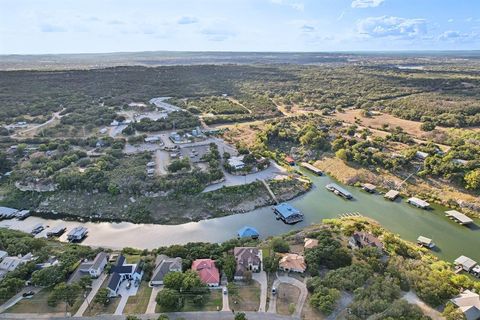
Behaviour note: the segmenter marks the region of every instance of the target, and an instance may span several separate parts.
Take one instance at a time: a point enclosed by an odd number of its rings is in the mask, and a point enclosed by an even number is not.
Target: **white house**
[[[244,156],[239,156],[235,157],[232,157],[228,159],[228,162],[229,166],[236,170],[240,170],[244,168],[245,167],[245,163],[243,161]]]
[[[92,265],[89,269],[88,271],[91,277],[96,278],[98,278],[102,273],[108,261],[108,254],[105,252],[101,252],[99,253],[98,253],[94,260]]]
[[[115,297],[118,295],[118,291],[121,285],[125,281],[133,281],[139,283],[143,275],[142,264],[125,264],[126,260],[124,256],[120,255],[117,260],[116,265],[112,269],[112,273],[108,282],[107,288],[109,291],[109,297]]]

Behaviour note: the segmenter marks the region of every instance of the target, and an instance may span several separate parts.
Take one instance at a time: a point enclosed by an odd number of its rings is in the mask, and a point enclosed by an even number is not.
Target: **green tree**
[[[233,281],[234,279],[235,272],[236,268],[236,261],[233,255],[229,254],[227,254],[223,259],[223,271],[224,271],[228,281]]]
[[[420,130],[427,131],[433,131],[435,128],[435,123],[430,121],[425,121],[427,122],[423,122],[420,127],[422,129]]]
[[[166,288],[165,288],[158,293],[156,299],[158,305],[165,311],[177,311],[181,309],[183,305],[182,299],[180,293],[177,291],[172,289]]]
[[[33,284],[38,286],[49,287],[54,286],[61,282],[65,280],[65,270],[60,266],[52,266],[33,272],[31,280]]]
[[[109,290],[106,288],[100,288],[94,298],[93,302],[97,304],[99,304],[105,306],[110,302],[109,294]]]
[[[335,154],[337,158],[338,158],[344,161],[347,161],[348,159],[347,151],[345,149],[341,148],[342,149],[337,150]]]
[[[88,289],[87,288],[91,287],[92,283],[92,278],[90,276],[86,275],[86,276],[81,277],[79,281],[78,280],[78,284],[84,291]]]
[[[72,307],[80,294],[81,288],[76,284],[69,285],[63,282],[56,285],[50,294],[48,298],[48,304],[51,306],[56,306],[59,301],[65,302],[68,307]]]
[[[165,289],[166,288],[168,288],[173,289],[179,291],[181,290],[183,286],[184,274],[181,272],[170,272],[165,275],[163,281]]]
[[[480,189],[480,169],[476,169],[469,172],[465,175],[464,179],[466,183],[466,188],[469,189],[476,190]]]
[[[271,240],[271,247],[273,251],[281,253],[285,253],[289,251],[290,249],[289,245],[287,241],[280,237],[276,237]]]
[[[205,284],[203,284],[199,277],[199,275],[195,272],[191,270],[189,270],[184,273],[184,278],[182,284],[182,290],[185,291],[201,291],[205,288]]]
[[[234,317],[234,320],[247,320],[246,314],[242,312],[238,312],[240,313],[236,313]]]
[[[315,291],[310,300],[310,304],[315,308],[319,310],[326,315],[329,315],[333,311],[337,301],[340,297],[340,291],[336,289],[332,288],[328,288],[323,286],[318,286]]]

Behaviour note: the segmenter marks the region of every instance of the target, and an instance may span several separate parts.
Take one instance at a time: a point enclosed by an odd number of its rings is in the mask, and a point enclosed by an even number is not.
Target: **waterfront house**
[[[257,272],[261,272],[262,255],[262,251],[257,248],[253,247],[234,247],[234,255],[236,262],[236,268],[234,276],[234,280],[241,280],[245,279],[245,271]]]
[[[450,211],[445,211],[445,215],[451,219],[456,221],[457,222],[462,225],[466,225],[474,222],[473,221],[473,220],[467,216],[455,210],[448,210]]]
[[[236,170],[240,170],[244,168],[245,167],[245,163],[243,162],[244,156],[239,156],[235,157],[230,157],[228,160],[228,164],[232,169]]]
[[[384,196],[387,199],[393,201],[399,196],[399,191],[393,190],[388,191]]]
[[[458,165],[463,166],[467,165],[469,161],[468,160],[460,159],[452,159],[452,161],[453,163]]]
[[[407,202],[408,203],[418,208],[424,209],[428,209],[430,205],[429,204],[429,203],[421,199],[414,197],[412,197],[408,199]]]
[[[4,257],[2,261],[0,263],[0,279],[1,279],[9,272],[16,270],[19,266],[27,263],[28,262],[33,260],[33,257],[31,253],[29,253],[23,256],[19,255],[20,256],[10,256]]]
[[[306,265],[304,257],[300,255],[292,253],[289,253],[285,254],[280,254],[281,258],[279,262],[279,269],[286,272],[294,272],[303,273],[306,271],[307,265]]]
[[[333,192],[337,195],[341,196],[347,199],[351,199],[353,198],[352,194],[343,188],[338,185],[334,183],[329,183],[331,184],[327,184],[326,187],[328,190]]]
[[[256,239],[259,237],[259,233],[255,228],[247,226],[246,226],[242,228],[237,232],[237,237],[240,238],[249,238]]]
[[[100,276],[108,262],[108,254],[105,252],[102,252],[98,253],[93,261],[92,265],[89,269],[88,271],[91,277],[96,278]]]
[[[283,221],[288,224],[293,224],[302,221],[304,217],[302,213],[297,209],[293,207],[287,203],[282,203],[274,207],[274,213],[276,214],[277,218],[277,219],[281,219]]]
[[[143,275],[143,271],[142,269],[143,263],[141,262],[137,264],[127,264],[124,256],[120,255],[117,260],[117,262],[112,269],[112,273],[108,281],[107,288],[109,291],[109,297],[115,297],[118,295],[118,291],[121,285],[125,281],[133,281],[139,283]]]
[[[480,319],[480,296],[476,293],[469,290],[465,290],[458,296],[450,300],[453,304],[457,306],[463,313],[466,319],[467,320],[476,320]]]
[[[178,257],[174,258],[171,258],[165,255],[160,255],[156,257],[155,267],[150,283],[151,286],[163,285],[163,280],[166,274],[172,272],[182,272],[182,259]]]
[[[381,251],[383,250],[383,243],[376,237],[372,234],[366,232],[356,231],[355,231],[349,240],[349,245],[354,249],[358,249],[366,247],[372,247],[376,248]]]
[[[304,241],[304,249],[311,249],[317,247],[319,242],[317,239],[307,238],[305,238]]]
[[[0,261],[1,261],[6,257],[8,256],[8,253],[5,251],[0,250]]]
[[[210,287],[215,287],[219,286],[220,282],[220,274],[218,269],[215,265],[214,260],[208,259],[198,259],[193,261],[192,266],[192,270],[196,272],[199,276],[202,282]]]
[[[458,257],[454,262],[457,268],[460,268],[467,272],[470,272],[477,264],[477,262],[468,257],[461,255],[463,256]]]

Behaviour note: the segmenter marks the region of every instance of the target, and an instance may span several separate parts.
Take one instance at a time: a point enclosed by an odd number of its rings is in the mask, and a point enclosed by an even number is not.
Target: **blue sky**
[[[0,54],[25,54],[173,50],[206,51],[338,51],[361,50],[436,50],[480,49],[480,0],[169,0],[0,0]]]

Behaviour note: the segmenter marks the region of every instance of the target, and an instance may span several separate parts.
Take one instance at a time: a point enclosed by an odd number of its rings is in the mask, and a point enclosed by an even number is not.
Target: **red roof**
[[[285,159],[288,163],[291,163],[296,161],[290,156],[286,156]]]
[[[202,282],[207,284],[216,285],[220,284],[220,277],[219,270],[216,268],[214,260],[208,259],[198,259],[192,262],[192,270],[197,272]]]

